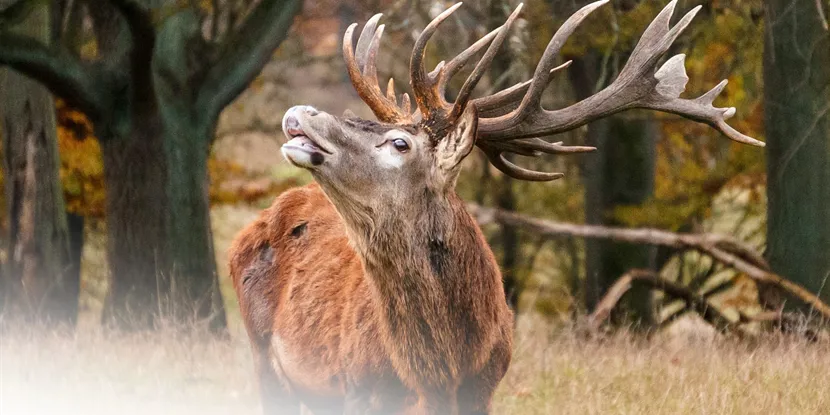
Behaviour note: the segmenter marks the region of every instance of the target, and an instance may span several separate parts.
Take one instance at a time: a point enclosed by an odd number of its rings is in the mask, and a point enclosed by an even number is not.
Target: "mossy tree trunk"
[[[810,1],[766,0],[766,33],[764,57],[765,121],[767,146],[768,238],[767,254],[773,271],[794,281],[820,296],[825,302],[830,302],[830,174],[830,33],[822,27],[821,17],[815,8],[823,6]]]
[[[3,70],[0,79],[1,108],[5,183],[5,196],[9,228],[7,237],[7,259],[3,272],[2,293],[5,299],[3,308],[13,316],[24,320],[75,326],[78,308],[79,278],[70,272],[68,231],[62,189],[59,177],[59,165],[54,101],[48,90],[34,81],[10,70]],[[3,29],[49,43],[51,10],[48,3],[38,3],[12,27]]]

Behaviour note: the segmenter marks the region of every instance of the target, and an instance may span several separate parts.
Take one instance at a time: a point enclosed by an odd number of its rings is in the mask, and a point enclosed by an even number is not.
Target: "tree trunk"
[[[516,228],[505,224],[501,224],[501,234],[499,238],[502,254],[501,262],[504,288],[507,302],[511,309],[516,310],[522,290],[522,283],[518,274],[521,254],[521,238]],[[516,211],[516,200],[514,192],[514,179],[504,174],[500,181],[500,185],[494,198],[497,206],[501,209],[509,211]],[[498,54],[493,60],[490,67],[491,81],[497,80],[504,74],[508,73],[511,69],[512,51],[507,49],[502,53]],[[488,30],[492,30],[502,25],[507,18],[505,4],[500,0],[492,0],[489,5],[489,13]],[[505,81],[508,86],[523,81],[522,76],[531,74],[518,74]],[[504,155],[508,160],[512,160],[512,154]]]
[[[511,225],[501,224],[501,233],[500,242],[503,254],[501,263],[502,263],[503,282],[507,302],[511,309],[516,310],[522,289],[522,285],[517,272],[519,264],[520,248],[521,243],[517,229]],[[515,197],[513,187],[513,179],[507,176],[502,176],[501,185],[497,197],[497,206],[501,209],[509,211],[516,211]]]
[[[170,203],[169,237],[170,249],[169,253],[175,285],[172,289],[173,295],[179,298],[180,304],[190,304],[192,309],[179,310],[206,322],[213,331],[225,329],[226,321],[218,280],[210,220],[207,167],[213,125],[206,126],[188,122],[192,117],[168,118],[165,141],[169,174],[167,192]]]
[[[597,153],[587,156],[584,162],[585,200],[586,223],[598,225],[620,225],[612,217],[614,207],[643,203],[653,192],[656,129],[652,118],[638,120],[617,116],[593,122],[589,125],[585,144],[597,147]],[[653,247],[599,240],[586,239],[586,272],[584,292],[586,309],[592,310],[611,285],[628,270],[635,268],[652,268],[655,251]],[[653,319],[653,310],[650,291],[642,287],[635,287],[628,292],[610,320],[617,324],[632,322],[649,326]],[[593,94],[600,71],[600,60],[597,53],[589,52],[585,57],[575,60],[571,76],[577,95],[581,99]]]
[[[191,13],[180,13],[167,21],[159,33],[153,59],[154,91],[165,130],[165,158],[169,171],[166,193],[170,204],[167,230],[170,250],[169,257],[174,284],[171,290],[178,303],[185,305],[177,310],[180,315],[205,322],[212,331],[223,331],[227,325],[219,286],[210,219],[207,161],[218,117],[192,99],[196,88],[190,73],[190,63],[181,51],[199,48],[201,38],[199,20]]]
[[[168,200],[165,192],[167,175],[161,122],[157,114],[148,113],[141,118],[136,116],[132,121],[133,128],[128,137],[99,137],[103,153],[106,187],[108,254],[110,273],[110,288],[103,315],[103,323],[130,330],[151,329],[156,322],[156,317],[165,312],[164,302],[169,299],[168,289],[170,278],[167,252],[166,233]]]
[[[608,140],[604,143],[606,149],[600,150],[599,158],[605,163],[604,175],[601,179],[602,193],[603,198],[601,208],[603,213],[600,224],[608,226],[619,226],[623,224],[612,217],[614,209],[619,206],[642,204],[651,196],[654,186],[654,171],[656,126],[652,118],[638,119],[627,119],[620,117],[609,118]],[[631,269],[653,269],[656,248],[651,246],[626,243],[605,240],[600,243],[601,268],[600,272],[603,295],[614,283],[620,277]],[[610,319],[617,324],[634,323],[639,325],[648,326],[653,323],[653,306],[651,290],[643,285],[635,285],[624,296],[620,307],[616,307]]]
[[[111,285],[103,320],[127,329],[151,329],[159,317],[177,323],[192,324],[194,319],[206,322],[213,331],[225,329],[225,316],[218,284],[209,213],[207,166],[211,129],[192,121],[195,117],[163,117],[162,111],[134,115],[132,137],[102,139],[107,187],[107,206],[108,252],[111,274]]]
[[[27,320],[37,320],[53,324],[67,324],[73,326],[77,319],[79,279],[70,273],[68,235],[62,188],[60,184],[54,101],[50,93],[37,83],[11,70],[5,70],[0,83],[2,94],[2,118],[4,157],[6,180],[5,188],[9,222],[8,257],[4,272],[3,292],[6,296],[4,307]],[[50,38],[50,9],[47,3],[36,6],[20,24],[11,30],[48,42]]]
[[[830,274],[830,186],[830,85],[830,32],[824,30],[816,7],[822,6],[810,1],[768,0],[766,4],[767,17],[764,59],[765,115],[767,145],[768,241],[767,254],[773,271],[794,281],[820,296],[825,302],[830,301],[830,287],[826,287]]]
[[[107,207],[108,251],[112,281],[104,319],[127,329],[151,329],[158,316],[179,323],[192,323],[193,319],[206,322],[215,332],[225,328],[225,315],[219,291],[209,212],[207,165],[212,127],[201,126],[194,116],[165,116],[163,110],[134,114],[132,137],[102,139],[107,187]],[[165,101],[160,106],[180,107]]]

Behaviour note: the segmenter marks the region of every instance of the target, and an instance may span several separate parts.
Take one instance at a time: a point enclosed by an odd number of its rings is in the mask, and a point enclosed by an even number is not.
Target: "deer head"
[[[352,40],[356,24],[351,25],[344,35],[343,52],[350,78],[359,96],[372,110],[380,123],[352,117],[336,117],[305,106],[294,107],[285,114],[283,128],[290,141],[283,146],[283,154],[291,163],[311,171],[338,207],[376,212],[417,205],[414,201],[427,193],[441,195],[453,190],[461,161],[477,146],[484,152],[492,164],[505,174],[521,180],[546,181],[561,178],[561,173],[532,171],[513,164],[504,157],[505,152],[531,156],[588,152],[595,148],[550,143],[539,138],[573,129],[592,121],[630,108],[644,108],[673,113],[708,124],[733,140],[757,146],[764,144],[733,129],[724,121],[735,113],[735,108],[717,108],[711,105],[726,84],[725,80],[700,97],[692,99],[680,98],[687,81],[682,53],[660,63],[662,57],[699,10],[700,6],[690,11],[673,27],[669,24],[676,2],[670,2],[647,28],[616,80],[596,94],[565,108],[548,111],[540,106],[542,94],[554,74],[568,67],[570,61],[556,67],[554,61],[567,38],[590,13],[608,1],[604,0],[586,5],[569,18],[554,35],[536,68],[533,78],[489,96],[472,98],[471,93],[495,56],[523,7],[518,6],[502,26],[482,38],[448,62],[440,62],[432,72],[427,72],[423,62],[425,47],[437,28],[461,3],[454,5],[435,18],[418,37],[410,60],[410,81],[416,107],[412,110],[408,93],[396,95],[391,78],[385,94],[381,91],[376,70],[376,60],[384,25],[377,25],[381,15],[375,15],[365,25],[354,48]],[[448,81],[484,49],[483,53],[452,103],[444,99]]]

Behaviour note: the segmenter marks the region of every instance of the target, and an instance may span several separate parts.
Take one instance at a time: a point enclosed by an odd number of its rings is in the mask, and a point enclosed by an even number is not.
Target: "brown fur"
[[[343,219],[317,184],[285,192],[237,237],[230,250],[231,273],[252,346],[262,389],[264,410],[298,414],[300,401],[316,413],[437,413],[489,414],[492,393],[508,367],[512,348],[512,314],[505,303],[500,271],[479,229],[454,193],[447,198],[423,198],[432,205],[414,207],[424,213],[415,217],[384,215],[370,226],[345,228]]]

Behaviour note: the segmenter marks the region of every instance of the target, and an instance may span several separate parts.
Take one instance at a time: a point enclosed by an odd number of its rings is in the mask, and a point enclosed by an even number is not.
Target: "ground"
[[[830,396],[825,392],[830,380],[830,346],[774,337],[752,344],[703,336],[677,336],[646,339],[624,333],[599,339],[582,339],[573,329],[553,327],[537,319],[525,318],[519,323],[516,352],[511,368],[498,390],[494,413],[498,414],[830,414]],[[259,414],[258,395],[245,336],[238,332],[225,339],[199,334],[181,334],[167,328],[152,334],[113,336],[91,328],[77,334],[47,333],[30,327],[14,329],[0,340],[0,413],[7,415],[51,413],[78,414]]]

